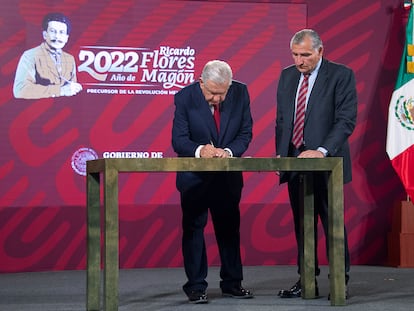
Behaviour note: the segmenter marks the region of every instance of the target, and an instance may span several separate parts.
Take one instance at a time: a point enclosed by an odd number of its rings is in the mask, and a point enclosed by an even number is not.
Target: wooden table
[[[326,171],[330,173],[328,193],[329,213],[329,249],[330,297],[331,305],[345,305],[344,229],[343,198],[343,171],[341,158],[306,159],[290,158],[229,158],[223,159],[215,158],[211,159],[191,158],[151,158],[123,159],[100,159],[87,161],[87,298],[86,307],[88,311],[100,310],[101,266],[101,245],[100,241],[101,229],[100,177],[103,172],[103,189],[104,219],[102,231],[104,235],[103,272],[103,311],[118,311],[119,289],[119,246],[118,181],[119,173],[154,172],[200,171],[249,171],[253,172],[298,171],[309,172]],[[303,220],[304,246],[300,256],[302,256],[301,278],[303,287],[302,298],[306,299],[315,298],[314,226],[313,187],[311,174],[304,174],[304,215]]]

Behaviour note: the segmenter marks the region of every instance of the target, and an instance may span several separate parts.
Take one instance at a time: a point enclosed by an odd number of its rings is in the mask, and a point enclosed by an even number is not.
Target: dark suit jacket
[[[233,152],[233,156],[240,157],[246,150],[252,138],[252,119],[250,109],[250,99],[246,85],[237,81],[232,81],[224,102],[220,103],[220,134],[218,134],[210,108],[204,97],[198,81],[177,92],[174,97],[175,111],[172,130],[172,143],[174,150],[179,157],[194,157],[197,146],[213,143],[215,147],[228,148]],[[178,190],[182,192],[187,190],[195,186],[200,185],[207,187],[217,173],[178,172],[176,182]],[[235,193],[240,193],[243,183],[241,172],[228,172],[219,177],[227,179],[230,190],[234,190]]]
[[[343,157],[344,173],[344,182],[349,182],[352,178],[352,170],[348,138],[352,133],[355,127],[357,112],[357,95],[354,75],[351,69],[343,65],[334,63],[323,59],[314,85],[309,98],[305,117],[304,138],[306,149],[316,149],[321,146],[328,150],[328,156],[337,157]],[[280,77],[277,94],[276,147],[277,154],[283,157],[288,156],[289,145],[292,137],[296,92],[301,74],[293,65],[283,70]],[[280,177],[280,183],[287,181],[288,173],[282,173]]]

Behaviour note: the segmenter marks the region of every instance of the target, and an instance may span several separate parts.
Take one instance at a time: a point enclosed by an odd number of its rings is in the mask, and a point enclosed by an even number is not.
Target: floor
[[[327,267],[322,267],[322,272],[318,279],[320,298],[306,300],[301,298],[281,299],[276,295],[279,289],[288,288],[297,281],[296,268],[292,266],[244,266],[244,286],[252,291],[256,297],[252,299],[237,299],[221,297],[219,288],[218,267],[210,267],[208,280],[209,284],[208,294],[210,303],[201,305],[189,304],[181,288],[185,280],[183,268],[137,269],[120,271],[119,288],[119,310],[166,310],[171,311],[178,310],[217,311],[222,310],[259,311],[276,310],[291,311],[301,310],[312,311],[331,310],[337,308],[344,311],[352,310],[375,311],[388,310],[403,311],[414,310],[414,268],[402,268],[371,266],[353,266],[351,270],[351,279],[349,283],[349,298],[346,306],[332,306],[327,298],[329,285]],[[86,271],[39,272],[8,274],[0,274],[0,311],[59,311],[86,310]]]

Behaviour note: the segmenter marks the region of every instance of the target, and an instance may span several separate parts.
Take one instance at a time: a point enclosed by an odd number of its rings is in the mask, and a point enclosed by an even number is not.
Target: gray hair
[[[203,69],[201,76],[201,77],[204,82],[209,80],[218,84],[223,84],[227,83],[230,85],[232,81],[233,73],[232,75],[232,70],[228,63],[218,60],[213,60],[208,62],[207,62]]]
[[[290,42],[290,47],[291,49],[293,44],[294,45],[302,43],[305,38],[309,36],[312,41],[312,47],[314,50],[318,50],[323,47],[323,44],[321,39],[318,33],[315,31],[311,29],[303,29],[294,34]]]

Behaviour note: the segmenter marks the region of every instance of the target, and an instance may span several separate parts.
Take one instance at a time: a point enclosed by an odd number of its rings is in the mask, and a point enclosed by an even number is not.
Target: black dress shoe
[[[243,299],[252,298],[253,296],[253,295],[249,290],[245,289],[241,286],[235,286],[237,287],[222,289],[222,295],[225,297],[230,297],[234,298]]]
[[[206,292],[201,290],[195,290],[197,291],[192,291],[187,294],[188,295],[189,303],[198,304],[204,303],[208,303],[208,298]]]
[[[284,298],[297,298],[301,297],[301,291],[302,293],[301,284],[301,280],[299,279],[290,289],[286,290],[280,290],[278,294],[279,297]],[[319,292],[318,285],[316,279],[315,280],[315,296],[319,296]]]

